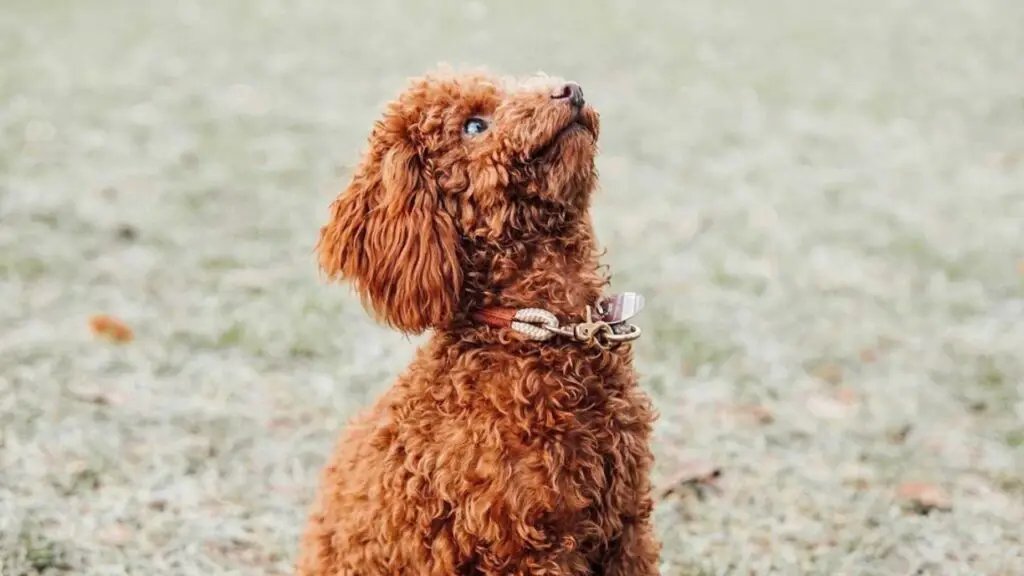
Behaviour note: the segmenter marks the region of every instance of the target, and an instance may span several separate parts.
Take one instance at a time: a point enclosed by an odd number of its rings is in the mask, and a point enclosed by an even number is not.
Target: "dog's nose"
[[[581,108],[585,102],[582,89],[579,84],[572,82],[568,82],[563,85],[555,89],[551,94],[552,99],[568,99],[570,104],[576,108]]]

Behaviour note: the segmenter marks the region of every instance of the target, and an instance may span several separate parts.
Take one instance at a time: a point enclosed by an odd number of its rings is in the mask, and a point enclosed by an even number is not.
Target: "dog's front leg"
[[[624,526],[622,533],[612,544],[605,555],[602,564],[595,573],[601,576],[659,576],[659,560],[660,546],[654,535],[653,527],[648,516],[631,522]]]
[[[467,542],[473,551],[473,561],[468,574],[475,576],[594,576],[587,554],[578,547],[576,539],[569,535],[564,528],[554,526],[550,518],[553,512],[549,501],[541,495],[546,493],[541,487],[525,489],[523,485],[531,485],[529,473],[522,473],[500,499],[493,494],[483,499],[469,498],[463,502],[463,510],[479,512],[476,517],[459,523],[460,527],[471,527],[473,531],[456,535],[456,539]]]

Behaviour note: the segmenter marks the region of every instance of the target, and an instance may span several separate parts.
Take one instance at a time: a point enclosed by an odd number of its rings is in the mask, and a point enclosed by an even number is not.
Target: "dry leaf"
[[[267,423],[267,428],[272,429],[290,428],[295,425],[292,420],[288,418],[281,417],[272,419]]]
[[[913,430],[913,424],[904,424],[904,425],[894,429],[889,430],[886,434],[888,440],[890,444],[895,444],[897,445],[905,443],[909,435]]]
[[[696,368],[688,362],[683,361],[681,365],[681,370],[682,374],[686,377],[692,377],[696,375]]]
[[[717,481],[721,476],[721,469],[710,462],[699,460],[692,460],[681,464],[672,477],[658,493],[660,499],[665,499],[686,489],[697,489],[698,495],[702,494],[701,488],[716,488]]]
[[[137,240],[139,234],[137,228],[129,224],[122,224],[117,227],[116,232],[118,239],[129,242]]]
[[[840,402],[846,405],[852,406],[858,404],[858,398],[856,393],[851,388],[841,388],[836,390],[834,396]]]
[[[751,405],[742,407],[744,413],[752,417],[760,423],[767,424],[774,422],[774,417],[769,408],[761,405]]]
[[[920,443],[920,449],[924,450],[932,454],[942,454],[947,448],[947,442],[938,434],[930,436],[923,437]]]
[[[847,417],[855,411],[857,406],[857,399],[855,394],[849,389],[841,389],[832,394],[819,394],[812,396],[807,400],[806,405],[807,409],[818,418],[832,420],[838,420]]]
[[[761,424],[769,424],[774,422],[774,417],[770,409],[762,405],[750,404],[743,404],[745,405],[725,406],[724,410],[736,416],[749,419]]]
[[[133,532],[127,527],[122,524],[116,524],[101,531],[99,537],[100,541],[106,544],[115,545],[122,545],[130,542],[133,538]]]
[[[988,404],[983,400],[974,400],[969,403],[967,407],[969,411],[976,413],[980,413],[985,412],[988,408]]]
[[[949,510],[952,506],[950,497],[946,491],[935,485],[922,482],[905,482],[899,486],[898,493],[899,498],[912,506],[920,512],[926,513],[932,510]]]
[[[100,406],[104,406],[114,404],[124,404],[124,398],[116,394],[112,394],[96,385],[83,384],[71,387],[68,391],[70,395],[82,401]]]
[[[835,385],[840,383],[843,379],[843,372],[842,367],[836,364],[828,363],[820,364],[812,370],[811,375],[829,384]]]
[[[85,461],[81,460],[72,460],[65,465],[65,472],[69,475],[75,475],[80,474],[84,472],[88,469],[88,465]]]
[[[1022,158],[1024,158],[1024,154],[1018,151],[1010,151],[998,155],[998,164],[1003,168],[1012,168],[1019,164]]]
[[[131,341],[134,337],[133,330],[117,318],[104,314],[94,315],[90,320],[90,327],[94,334],[118,343],[126,343]]]
[[[840,467],[839,472],[842,478],[843,485],[856,490],[861,491],[867,490],[871,485],[875,475],[874,471],[869,467],[862,464],[852,463]]]

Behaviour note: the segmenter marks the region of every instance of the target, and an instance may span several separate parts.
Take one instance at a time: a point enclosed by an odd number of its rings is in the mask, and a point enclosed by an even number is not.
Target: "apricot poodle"
[[[650,439],[655,412],[638,384],[630,341],[640,330],[626,321],[638,299],[602,294],[609,282],[600,261],[588,210],[597,181],[595,162],[600,119],[577,84],[540,76],[512,83],[484,73],[446,71],[416,79],[386,110],[369,135],[369,148],[346,190],[331,204],[329,221],[321,230],[317,246],[320,266],[331,278],[350,281],[378,320],[409,335],[433,331],[408,368],[372,408],[349,423],[328,463],[301,545],[296,572],[300,576],[453,575],[648,576],[657,574],[659,546],[651,530]]]

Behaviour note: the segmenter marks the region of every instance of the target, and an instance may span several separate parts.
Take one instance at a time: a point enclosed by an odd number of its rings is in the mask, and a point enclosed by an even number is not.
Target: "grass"
[[[418,343],[373,325],[349,292],[318,279],[311,248],[328,203],[349,174],[381,105],[411,76],[444,61],[522,74],[540,69],[579,80],[602,114],[601,190],[593,214],[619,288],[641,290],[648,298],[636,360],[662,415],[657,431],[658,483],[695,460],[720,468],[719,489],[691,499],[684,490],[656,507],[665,574],[1024,574],[1024,160],[1023,4],[1014,0],[768,1],[612,2],[352,2],[249,0],[162,3],[104,0],[88,3],[7,0],[0,14],[0,556],[2,574],[287,574],[320,468],[346,418],[386,387]],[[947,493],[952,509],[920,514],[896,496],[905,482],[931,483]],[[95,313],[109,313],[130,324],[137,338],[122,346],[93,339],[87,321]]]
[[[74,554],[66,544],[51,540],[44,535],[41,527],[33,525],[29,522],[21,521],[16,523],[8,519],[0,528],[0,573],[11,576],[50,576],[70,573],[76,569]]]

